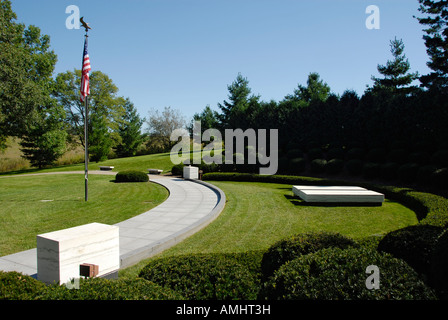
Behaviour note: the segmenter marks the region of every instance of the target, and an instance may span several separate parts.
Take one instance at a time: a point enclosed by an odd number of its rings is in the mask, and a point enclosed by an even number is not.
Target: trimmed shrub
[[[420,165],[425,165],[429,164],[431,157],[429,153],[424,151],[422,152],[415,152],[410,154],[409,157],[409,162],[414,163],[416,163]]]
[[[408,183],[416,181],[417,174],[419,167],[416,163],[406,163],[398,168],[398,177],[402,182],[406,182]]]
[[[298,149],[291,149],[287,151],[287,158],[303,158],[304,156],[304,154],[302,150]]]
[[[116,173],[115,181],[119,183],[124,182],[147,182],[149,181],[149,177],[146,173],[138,171],[130,170],[126,171],[124,171]]]
[[[337,174],[342,172],[344,167],[344,161],[340,159],[331,159],[331,160],[327,162],[327,172],[330,174]]]
[[[178,176],[182,176],[183,174],[183,167],[186,165],[182,163],[179,164],[175,165],[174,165],[171,170],[171,173],[174,175]]]
[[[315,159],[310,162],[311,171],[314,173],[321,173],[325,172],[327,163],[327,161],[323,159]]]
[[[382,164],[380,168],[381,176],[383,178],[388,180],[392,180],[396,179],[399,166],[397,163],[389,162],[388,163]]]
[[[306,163],[305,159],[301,158],[294,158],[289,161],[288,172],[295,174],[299,174],[303,172],[306,168]]]
[[[380,165],[377,163],[367,162],[369,163],[364,164],[363,171],[363,176],[370,179],[379,177],[381,170]]]
[[[431,176],[431,181],[434,186],[443,189],[448,189],[448,168],[442,168],[433,172]]]
[[[441,298],[445,300],[448,299],[448,235],[448,230],[445,230],[443,234],[439,237],[435,245],[431,262],[432,268],[432,277],[431,281],[438,292]]]
[[[32,300],[44,293],[48,288],[44,283],[37,280],[31,277],[18,272],[6,272],[0,271],[0,300]]]
[[[266,279],[272,275],[277,269],[287,262],[296,258],[302,255],[315,252],[324,248],[336,247],[341,248],[345,248],[358,245],[353,240],[337,233],[325,232],[321,232],[317,233],[309,233],[299,234],[277,242],[269,248],[263,256],[261,263],[261,271],[264,279]]]
[[[353,148],[349,150],[348,149],[347,155],[347,159],[352,160],[356,159],[363,160],[366,154],[365,150],[361,148]]]
[[[393,231],[387,234],[380,242],[377,249],[382,252],[386,252],[392,254],[394,257],[399,258],[405,261],[419,273],[428,275],[430,271],[430,261],[433,253],[434,245],[437,239],[443,231],[442,227],[426,225],[414,225]]]
[[[431,164],[442,167],[448,167],[448,150],[441,149],[434,153],[431,158]]]
[[[363,171],[364,162],[362,161],[358,159],[351,159],[353,160],[349,160],[346,164],[346,168],[348,172],[352,175],[360,175]]]
[[[380,163],[385,161],[386,159],[386,153],[385,149],[381,148],[376,148],[372,149],[368,152],[366,157],[367,161],[376,163]]]
[[[176,300],[183,299],[183,296],[179,293],[141,278],[131,279],[120,279],[114,280],[99,278],[91,278],[87,279],[80,279],[79,289],[69,289],[64,286],[54,285],[39,298],[45,300],[131,300]]]
[[[216,299],[220,300],[237,299],[254,299],[259,289],[259,279],[248,266],[238,262],[239,260],[225,255],[215,254],[192,254],[163,258],[152,261],[141,270],[140,277],[182,293],[186,299],[197,300],[205,300]]]
[[[408,152],[404,149],[397,149],[390,151],[389,154],[388,153],[387,158],[388,161],[400,164],[404,164],[404,163],[408,162]]]
[[[372,249],[360,247],[344,249],[336,248],[323,249],[314,253],[303,255],[283,265],[274,274],[262,287],[258,299],[285,299],[289,300],[312,299],[335,300],[385,300],[390,299],[429,300],[436,299],[434,292],[420,279],[417,273],[402,260],[397,259],[386,253],[380,253]],[[374,264],[380,271],[380,290],[366,289],[366,267]]]
[[[419,167],[416,177],[416,181],[421,184],[429,184],[433,181],[431,181],[433,175],[437,169],[437,167],[433,165],[424,165],[426,166]]]
[[[309,161],[311,161],[317,159],[322,159],[324,158],[324,154],[322,150],[323,149],[317,148],[312,148],[314,149],[310,149],[307,154],[308,156]]]
[[[328,150],[327,155],[327,159],[345,159],[345,153],[344,149],[340,148],[332,148]]]

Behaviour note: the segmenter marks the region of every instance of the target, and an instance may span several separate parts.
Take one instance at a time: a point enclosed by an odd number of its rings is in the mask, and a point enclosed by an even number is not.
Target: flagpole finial
[[[89,24],[84,21],[83,18],[82,16],[80,19],[80,21],[82,25],[85,29],[87,35],[88,29],[92,29],[89,25]]]

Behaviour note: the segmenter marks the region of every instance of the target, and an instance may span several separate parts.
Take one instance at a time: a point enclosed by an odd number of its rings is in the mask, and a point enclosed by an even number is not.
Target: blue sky
[[[378,76],[377,66],[391,59],[389,41],[396,37],[404,41],[406,54],[411,64],[411,71],[428,74],[426,48],[423,41],[423,28],[412,15],[420,16],[418,0],[180,0],[86,0],[13,0],[13,10],[17,13],[19,22],[36,25],[51,38],[51,47],[59,57],[55,73],[81,68],[84,30],[66,29],[66,6],[78,5],[80,13],[93,28],[89,33],[89,53],[93,71],[99,70],[109,75],[119,89],[119,95],[130,98],[143,118],[151,108],[162,110],[166,105],[180,110],[188,120],[209,105],[217,111],[217,103],[227,99],[227,85],[231,84],[239,73],[248,78],[252,93],[260,95],[262,100],[281,100],[300,84],[305,85],[309,73],[317,71],[334,93],[341,94],[348,89],[355,90],[361,96],[367,86],[372,84],[371,75]],[[368,30],[364,24],[369,15],[365,12],[368,5],[376,5],[380,10],[380,30]]]

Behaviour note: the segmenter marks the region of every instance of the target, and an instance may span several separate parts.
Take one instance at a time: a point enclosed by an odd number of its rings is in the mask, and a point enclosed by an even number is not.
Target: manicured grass
[[[387,201],[380,207],[344,206],[309,206],[293,196],[291,185],[267,183],[208,181],[225,191],[227,202],[226,207],[219,217],[207,227],[177,245],[157,256],[158,257],[186,254],[220,252],[244,252],[250,250],[264,250],[279,240],[298,233],[317,231],[333,231],[357,239],[370,236],[383,234],[418,222],[415,213],[397,202]],[[151,259],[147,259],[135,266],[122,271],[121,276],[134,275]]]
[[[65,174],[63,175],[48,175],[4,177],[0,178],[0,256],[6,255],[35,247],[37,234],[68,228],[93,222],[109,224],[114,224],[149,210],[164,201],[168,195],[168,191],[160,185],[153,183],[113,183],[114,176],[94,175],[89,175],[89,202],[84,202],[84,174]]]

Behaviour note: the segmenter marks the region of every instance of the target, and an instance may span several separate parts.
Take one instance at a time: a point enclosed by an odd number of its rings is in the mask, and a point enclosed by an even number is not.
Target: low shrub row
[[[167,258],[155,259],[142,269],[140,276],[159,285],[182,293],[186,299],[197,300],[232,299],[346,299],[350,300],[363,299],[421,299],[428,300],[437,299],[434,291],[425,284],[419,276],[407,263],[388,254],[379,252],[373,248],[358,243],[337,233],[321,233],[300,234],[278,242],[264,252],[253,252],[234,254],[201,254],[176,256]],[[366,268],[371,265],[377,265],[381,269],[380,290],[371,290],[366,287]]]
[[[117,173],[115,178],[115,182],[119,183],[130,182],[147,182],[149,181],[149,177],[146,173],[138,171],[130,170],[126,170],[128,171],[122,171]]]
[[[108,280],[100,278],[80,279],[79,288],[68,289],[65,285],[47,285],[29,276],[16,272],[0,272],[0,300],[176,300],[183,299],[183,296],[179,293],[141,278],[131,279]]]

